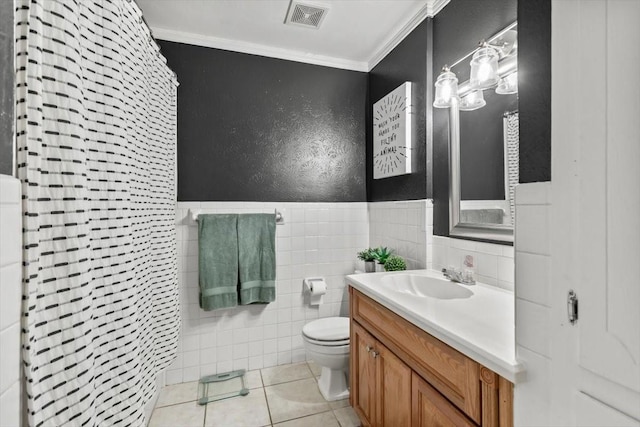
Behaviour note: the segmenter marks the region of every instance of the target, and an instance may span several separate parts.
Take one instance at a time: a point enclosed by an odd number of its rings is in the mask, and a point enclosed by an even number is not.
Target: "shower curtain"
[[[135,2],[120,0],[16,0],[16,117],[18,173],[23,185],[24,292],[23,301],[23,352],[29,426],[140,426],[145,424],[144,407],[155,391],[155,376],[174,359],[180,327],[175,230],[176,80],[156,46]]]

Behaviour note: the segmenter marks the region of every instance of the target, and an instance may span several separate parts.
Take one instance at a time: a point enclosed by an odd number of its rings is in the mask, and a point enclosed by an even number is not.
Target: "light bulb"
[[[478,89],[484,89],[494,86],[498,81],[498,53],[494,47],[483,45],[474,54],[470,63],[471,68],[470,83],[471,88]]]
[[[454,73],[452,73],[446,66],[438,77],[435,84],[435,92],[433,106],[437,108],[447,108],[451,106],[451,97],[457,97],[458,89],[458,80]]]
[[[482,90],[475,90],[470,92],[462,98],[459,105],[459,109],[462,111],[472,111],[481,108],[486,105],[486,101],[484,99]]]
[[[518,92],[518,83],[517,72],[513,72],[513,73],[500,79],[498,85],[495,90],[497,94],[505,95],[508,94],[514,94]]]

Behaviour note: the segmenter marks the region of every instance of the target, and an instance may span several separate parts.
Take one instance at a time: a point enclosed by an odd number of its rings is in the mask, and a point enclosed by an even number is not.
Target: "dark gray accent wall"
[[[520,0],[518,5],[519,49],[518,57],[519,69],[519,95],[520,111],[519,134],[520,165],[519,178],[520,183],[551,181],[551,0]]]
[[[171,68],[177,73],[180,84],[178,91],[178,201],[272,201],[295,202],[341,202],[366,200],[365,155],[365,117],[367,106],[368,73],[344,70],[171,42],[160,41],[161,48]]]
[[[520,183],[549,180],[550,160],[550,115],[547,121],[546,116],[550,109],[550,40],[549,36],[551,20],[550,0],[482,0],[452,0],[433,20],[433,67],[434,77],[438,75],[442,66],[451,63],[469,52],[478,41],[495,33],[513,21],[518,20],[519,66],[519,81],[528,80],[526,85],[519,84],[518,104],[520,131]],[[443,109],[433,109],[433,168],[434,234],[447,236],[449,232],[449,212],[448,199],[449,195],[448,162],[448,111]],[[469,162],[464,168],[482,168],[482,162]]]
[[[4,174],[11,175],[13,171],[13,147],[14,133],[13,129],[14,117],[14,41],[13,33],[14,29],[13,19],[14,13],[14,8],[13,1],[0,1],[0,174]]]
[[[431,39],[431,19],[427,18],[415,29],[378,64],[369,72],[369,95],[370,101],[367,107],[367,192],[369,201],[381,201],[423,199],[430,196],[427,186],[427,167],[432,168],[427,163],[427,152],[431,152],[430,141],[427,137],[427,114],[428,67]],[[374,103],[406,81],[412,82],[412,102],[414,107],[412,167],[413,173],[400,176],[374,180],[372,163],[373,153],[372,113]]]

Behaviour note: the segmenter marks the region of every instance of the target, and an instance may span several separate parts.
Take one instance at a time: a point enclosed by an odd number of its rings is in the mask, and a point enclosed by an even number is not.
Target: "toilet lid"
[[[302,331],[305,336],[314,340],[321,341],[330,341],[349,340],[349,318],[345,317],[329,317],[315,320],[304,325]]]

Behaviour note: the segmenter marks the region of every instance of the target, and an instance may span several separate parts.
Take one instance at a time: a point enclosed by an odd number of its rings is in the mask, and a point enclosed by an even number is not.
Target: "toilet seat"
[[[343,346],[349,344],[349,318],[345,317],[331,317],[314,320],[303,326],[302,333],[305,340],[310,343],[322,346]]]
[[[345,340],[335,341],[325,341],[315,340],[310,338],[303,334],[303,339],[309,343],[325,347],[336,347],[343,346],[347,345],[347,347],[350,343],[349,339]]]

